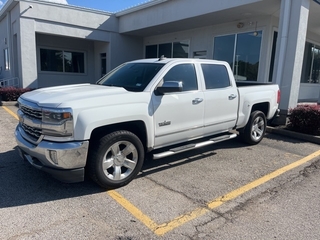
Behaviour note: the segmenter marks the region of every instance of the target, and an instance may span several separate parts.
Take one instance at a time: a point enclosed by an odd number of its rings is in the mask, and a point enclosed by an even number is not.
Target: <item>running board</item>
[[[210,145],[213,144],[231,139],[237,137],[237,134],[233,133],[234,134],[223,135],[218,137],[212,138],[206,141],[192,144],[189,144],[177,147],[164,152],[153,154],[153,159],[158,159],[176,154],[187,151]]]

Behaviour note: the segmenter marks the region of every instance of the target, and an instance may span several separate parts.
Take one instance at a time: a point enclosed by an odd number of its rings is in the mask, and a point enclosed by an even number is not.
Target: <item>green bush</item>
[[[0,100],[5,101],[16,101],[20,96],[21,95],[26,92],[31,91],[31,89],[27,88],[19,88],[11,87],[7,87],[5,88],[0,88],[0,95],[1,99]]]
[[[303,133],[316,135],[320,135],[320,106],[318,105],[301,105],[297,107],[289,110],[289,122],[287,127],[291,130]]]

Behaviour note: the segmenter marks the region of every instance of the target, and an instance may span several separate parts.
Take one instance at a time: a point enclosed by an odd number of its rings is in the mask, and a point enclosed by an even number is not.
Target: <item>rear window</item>
[[[228,73],[226,68],[224,65],[212,64],[201,64],[202,69],[203,73],[205,79],[206,89],[210,89],[225,88],[231,86],[230,81]]]

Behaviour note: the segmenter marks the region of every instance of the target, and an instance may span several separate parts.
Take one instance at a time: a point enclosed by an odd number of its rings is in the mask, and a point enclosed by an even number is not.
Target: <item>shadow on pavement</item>
[[[30,165],[20,157],[17,150],[14,149],[0,154],[0,208],[19,206],[44,202],[87,195],[101,192],[106,190],[101,188],[89,179],[85,180],[85,182],[73,184],[69,184],[63,183],[54,179],[50,175],[36,169]]]

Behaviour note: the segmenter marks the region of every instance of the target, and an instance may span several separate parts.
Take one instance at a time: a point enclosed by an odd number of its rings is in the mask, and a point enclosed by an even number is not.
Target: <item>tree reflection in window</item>
[[[305,48],[304,58],[302,71],[301,82],[304,83],[319,83],[320,81],[320,47],[314,44],[307,42]]]
[[[214,52],[213,59],[227,61],[230,65],[233,70],[236,80],[241,81],[257,81],[258,76],[261,42],[262,30],[257,32],[252,32],[215,37],[214,42]]]

